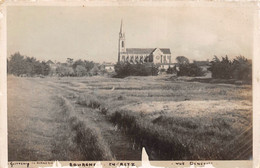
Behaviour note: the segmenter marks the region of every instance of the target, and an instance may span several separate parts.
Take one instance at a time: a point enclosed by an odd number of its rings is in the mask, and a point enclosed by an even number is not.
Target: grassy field
[[[145,77],[131,77],[120,79],[95,76],[97,77],[67,78],[26,78],[8,77],[8,138],[9,160],[132,160],[141,160],[141,149],[144,145],[151,160],[185,160],[204,159],[208,160],[239,159],[245,160],[252,158],[252,85],[221,84],[193,82],[188,81],[183,78],[173,78],[169,76]]]

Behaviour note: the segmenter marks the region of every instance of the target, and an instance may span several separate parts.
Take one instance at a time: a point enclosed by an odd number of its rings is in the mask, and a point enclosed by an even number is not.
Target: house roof
[[[150,54],[155,50],[157,49],[155,48],[126,48],[126,52],[129,54]],[[168,48],[159,48],[163,53],[164,54],[171,54],[170,49]]]
[[[54,62],[50,60],[49,60],[45,63],[50,64],[54,64]]]
[[[108,62],[103,62],[103,64],[101,65],[108,66],[114,66],[114,63]]]

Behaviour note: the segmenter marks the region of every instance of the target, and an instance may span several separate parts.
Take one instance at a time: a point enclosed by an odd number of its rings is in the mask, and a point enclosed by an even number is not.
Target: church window
[[[135,56],[135,62],[139,62],[138,57],[139,56]]]
[[[124,47],[124,41],[122,41],[122,47]]]
[[[171,56],[167,56],[167,57],[169,61],[170,64],[171,62]]]
[[[148,56],[144,56],[144,60],[145,62],[149,62],[149,60]]]
[[[130,62],[133,62],[134,60],[134,56],[131,56],[130,58]]]
[[[143,56],[140,56],[140,62],[143,63]]]

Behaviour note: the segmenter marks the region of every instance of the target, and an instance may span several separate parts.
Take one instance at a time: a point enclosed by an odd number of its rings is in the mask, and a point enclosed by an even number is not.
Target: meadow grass
[[[110,115],[111,122],[118,126],[121,130],[130,135],[140,146],[145,147],[148,151],[157,153],[157,157],[163,160],[183,160],[187,159],[192,160],[227,160],[231,159],[244,160],[249,159],[252,154],[250,151],[245,152],[244,150],[239,151],[234,149],[240,149],[241,145],[249,142],[245,149],[252,148],[252,139],[252,128],[250,125],[239,130],[232,127],[234,121],[221,117],[212,119],[211,121],[203,123],[203,121],[207,121],[210,119],[197,117],[191,118],[176,116],[172,117],[165,115],[161,115],[152,120],[142,113],[136,113],[132,111],[121,110],[115,112]],[[240,139],[236,137],[240,135]]]
[[[142,147],[145,147],[148,152],[148,154],[153,155],[153,153],[156,153],[156,158],[164,160],[181,160],[186,157],[190,156],[190,152],[188,146],[185,146],[175,135],[171,134],[166,130],[163,127],[154,125],[141,117],[137,115],[129,115],[130,113],[126,111],[117,111],[110,116],[110,121],[117,125],[123,131],[132,137],[135,143],[136,143]]]
[[[74,78],[16,79],[21,82],[28,81],[24,84],[20,83],[12,88],[20,88],[13,91],[9,89],[9,120],[14,124],[17,120],[26,119],[30,121],[31,126],[22,125],[20,130],[16,127],[10,126],[10,145],[17,138],[16,134],[22,131],[25,135],[38,135],[42,132],[47,135],[44,140],[56,133],[54,137],[55,141],[51,140],[51,145],[33,146],[34,148],[39,149],[47,146],[53,149],[51,159],[66,160],[112,160],[114,155],[109,148],[107,141],[100,133],[97,122],[106,120],[112,122],[121,133],[131,139],[134,148],[140,148],[145,147],[151,159],[164,160],[197,160],[249,159],[252,155],[252,85],[221,84],[209,83],[189,82],[182,79],[173,81],[159,75],[158,77],[130,77],[123,79],[117,79],[102,77]],[[45,123],[47,129],[37,126],[36,120]],[[28,83],[38,88],[31,92]],[[89,109],[95,109],[84,113],[80,108]],[[60,94],[60,97],[50,98],[53,94]],[[33,111],[25,118],[26,111]],[[12,153],[15,153],[15,148],[10,147]],[[16,101],[20,102],[17,106],[13,105]],[[48,156],[47,147],[44,155]],[[36,152],[29,152],[32,157]],[[21,93],[18,97],[16,93]]]
[[[130,135],[134,143],[146,147],[150,155],[156,152],[156,157],[165,160],[179,159],[202,160],[217,159],[215,160],[236,159],[249,159],[253,152],[249,150],[252,146],[252,104],[251,89],[250,85],[211,84],[207,83],[189,82],[172,82],[158,81],[153,79],[145,81],[137,77],[126,81],[118,81],[114,84],[109,80],[109,87],[105,82],[91,85],[97,90],[94,92],[89,92],[82,98],[83,102],[90,102],[98,100],[99,107],[105,107],[106,110],[105,115],[126,134]],[[248,143],[245,151],[240,147],[242,143]],[[241,151],[232,152],[234,149],[241,149]],[[91,103],[85,103],[89,108]]]
[[[95,109],[100,107],[102,103],[100,101],[95,95],[87,94],[80,94],[80,96],[78,98],[76,103]]]
[[[66,131],[69,133],[69,136],[64,139],[59,143],[65,143],[63,144],[59,144],[69,150],[66,151],[69,153],[62,153],[69,156],[62,156],[59,152],[59,157],[71,159],[71,158],[75,157],[75,155],[80,153],[80,156],[76,156],[76,160],[113,160],[112,154],[109,147],[104,140],[99,131],[95,128],[91,127],[84,122],[79,119],[79,118],[75,116],[75,112],[74,109],[68,100],[61,96],[56,98],[59,103],[60,107],[60,113],[63,115],[59,115],[61,120],[69,125],[68,126]],[[70,141],[71,142],[66,142],[66,141]],[[70,144],[72,145],[67,145]]]

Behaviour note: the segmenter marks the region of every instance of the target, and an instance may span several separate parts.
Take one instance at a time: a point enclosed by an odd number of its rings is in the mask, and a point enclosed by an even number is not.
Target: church
[[[171,52],[169,48],[126,48],[126,41],[125,34],[123,26],[123,22],[121,19],[121,23],[119,35],[119,39],[118,58],[118,62],[120,63],[124,63],[128,62],[133,64],[136,63],[148,63],[153,64],[157,66],[161,69],[166,69],[174,66],[174,63],[172,63],[171,54]]]

